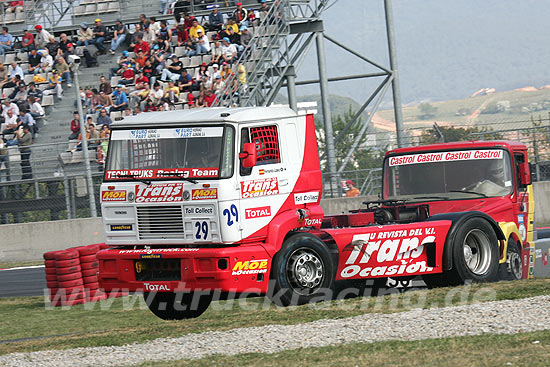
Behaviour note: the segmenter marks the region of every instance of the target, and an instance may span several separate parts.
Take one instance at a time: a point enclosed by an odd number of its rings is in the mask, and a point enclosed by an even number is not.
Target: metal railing
[[[369,169],[342,171],[340,176],[342,182],[351,180],[356,188],[360,190],[360,195],[365,196],[377,195],[381,192],[382,182],[382,168],[375,168],[373,169]],[[338,197],[338,192],[331,185],[330,173],[323,173],[323,197],[327,198],[332,197]]]

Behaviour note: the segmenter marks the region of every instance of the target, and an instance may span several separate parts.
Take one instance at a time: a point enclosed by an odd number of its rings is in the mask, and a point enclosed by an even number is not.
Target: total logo
[[[322,219],[320,218],[306,218],[304,221],[303,225],[306,226],[314,226],[321,225],[322,223]]]
[[[116,190],[112,191],[103,191],[102,194],[102,201],[126,201],[126,190]]]
[[[257,274],[266,273],[267,271],[268,259],[262,259],[260,260],[256,260],[240,261],[235,264],[232,270],[232,275],[244,275]]]
[[[245,209],[245,218],[247,219],[251,219],[263,217],[270,217],[271,215],[271,210],[270,206],[265,206],[263,207],[251,208]]]
[[[147,291],[172,291],[168,285],[162,284],[156,284],[144,283],[145,289]]]

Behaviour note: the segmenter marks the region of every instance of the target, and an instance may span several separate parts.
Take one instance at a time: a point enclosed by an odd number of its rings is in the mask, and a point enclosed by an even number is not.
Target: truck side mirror
[[[529,163],[525,162],[520,162],[519,164],[519,168],[520,180],[521,184],[526,186],[531,184],[531,177]]]
[[[254,167],[255,166],[257,161],[257,157],[256,144],[254,143],[244,143],[243,146],[243,152],[239,153],[239,159],[242,159],[242,163],[243,167],[248,168]]]

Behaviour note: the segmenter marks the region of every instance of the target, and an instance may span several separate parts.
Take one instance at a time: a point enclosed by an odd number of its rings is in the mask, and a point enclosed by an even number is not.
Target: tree
[[[438,108],[434,106],[429,103],[421,103],[418,107],[420,114],[418,117],[419,119],[424,120],[434,117],[438,109]]]
[[[443,135],[445,142],[449,142],[464,141],[480,139],[480,136],[473,135],[476,133],[486,133],[490,135],[490,139],[502,139],[502,135],[500,133],[484,128],[473,127],[463,128],[459,128],[439,126],[439,129]],[[422,135],[420,136],[419,145],[438,143],[442,142],[441,137],[435,128],[433,127],[423,131]]]

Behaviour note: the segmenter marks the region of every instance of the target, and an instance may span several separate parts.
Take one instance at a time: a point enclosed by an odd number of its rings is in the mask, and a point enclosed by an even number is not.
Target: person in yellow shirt
[[[235,33],[240,35],[241,34],[239,26],[235,21],[234,19],[230,18],[228,20],[228,25],[227,23],[226,29],[233,28],[233,29]]]
[[[225,81],[228,79],[232,72],[232,70],[227,62],[223,62],[222,67],[222,69],[220,74],[223,81]]]
[[[204,28],[200,25],[196,19],[194,21],[193,19],[192,25],[189,29],[189,35],[195,42],[199,37],[198,32],[199,28],[202,32],[202,34],[205,34],[205,32]]]
[[[237,67],[237,71],[238,77],[239,82],[242,87],[242,88],[246,89],[247,79],[247,73],[245,68],[243,64],[241,63],[239,63]]]

